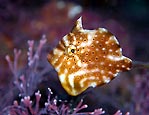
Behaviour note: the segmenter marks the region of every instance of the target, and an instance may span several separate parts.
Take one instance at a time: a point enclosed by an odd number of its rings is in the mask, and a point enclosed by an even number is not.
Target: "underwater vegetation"
[[[143,0],[139,1],[133,0],[132,1],[126,0],[105,0],[101,1],[97,0],[92,1],[86,0],[78,1],[80,0],[69,0],[70,2],[67,0],[42,0],[44,1],[38,0],[36,2],[33,0],[28,1],[22,0],[13,2],[10,0],[1,0],[0,3],[0,115],[19,115],[17,114],[26,115],[56,115],[67,115],[71,114],[86,115],[91,114],[98,115],[102,114],[109,115],[121,115],[122,113],[128,115],[149,115],[149,86],[148,84],[149,80],[148,63],[143,63],[133,62],[137,60],[147,62],[148,62],[149,53],[148,51],[149,45],[148,38],[149,36],[147,22],[149,18],[147,15],[148,11],[147,3]],[[83,26],[88,29],[105,28],[115,36],[119,42],[123,51],[123,55],[130,58],[135,65],[132,66],[132,70],[118,74],[114,73],[118,76],[109,83],[99,87],[89,88],[83,90],[81,94],[74,96],[68,95],[68,92],[62,86],[58,76],[59,73],[55,70],[53,66],[48,63],[47,56],[62,39],[65,34],[70,32],[74,23],[81,15],[83,19]],[[73,46],[67,49],[68,56],[76,53],[75,47]],[[69,49],[73,49],[71,53]],[[92,86],[96,86],[95,82]],[[105,80],[109,82],[109,79]],[[117,48],[118,44],[115,45]]]

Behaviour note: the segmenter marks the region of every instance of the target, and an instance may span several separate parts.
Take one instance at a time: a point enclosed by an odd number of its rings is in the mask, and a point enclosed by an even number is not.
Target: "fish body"
[[[116,77],[119,72],[126,71],[131,69],[132,63],[131,59],[128,58],[122,55],[122,50],[116,38],[112,33],[107,30],[103,28],[99,28],[95,30],[89,30],[83,29],[82,24],[82,20],[80,17],[76,22],[76,23],[71,32],[64,36],[61,41],[60,40],[58,44],[48,55],[48,60],[53,67],[54,67],[58,74],[59,79],[63,87],[66,91],[69,94],[73,96],[77,96],[88,88],[90,87],[94,87],[102,85],[109,82]]]

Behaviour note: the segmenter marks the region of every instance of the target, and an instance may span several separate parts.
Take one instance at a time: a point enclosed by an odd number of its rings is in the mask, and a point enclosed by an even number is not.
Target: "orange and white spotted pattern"
[[[116,77],[119,72],[130,70],[132,63],[132,61],[128,58],[122,55],[122,50],[115,36],[104,28],[100,28],[96,30],[87,30],[82,28],[82,22],[81,18],[79,18],[76,23],[74,27],[70,33],[64,36],[57,46],[57,47],[53,49],[53,51],[49,53],[48,57],[48,61],[49,61],[58,73],[59,78],[61,83],[63,87],[67,92],[69,94],[73,96],[74,96],[78,95],[84,91],[89,87],[94,87],[102,85],[106,83],[109,83],[112,79]]]

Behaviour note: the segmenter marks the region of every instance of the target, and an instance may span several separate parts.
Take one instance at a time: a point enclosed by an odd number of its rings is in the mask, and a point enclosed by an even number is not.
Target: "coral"
[[[46,62],[44,57],[43,59],[42,55],[43,56],[45,57],[46,54],[43,53],[44,48],[42,47],[45,45],[46,41],[45,36],[43,36],[38,46],[36,47],[35,47],[36,45],[33,40],[28,40],[28,45],[29,45],[27,54],[28,56],[28,61],[24,66],[23,68],[20,67],[19,60],[20,60],[22,55],[24,55],[25,54],[21,54],[21,50],[14,49],[14,60],[13,62],[11,56],[7,55],[6,58],[7,61],[10,69],[12,73],[12,78],[11,76],[9,84],[7,84],[7,87],[2,88],[2,93],[0,93],[0,94],[2,98],[0,101],[0,109],[8,105],[12,102],[14,98],[20,98],[25,96],[29,96],[33,95],[36,89],[37,89],[37,85],[41,82],[44,77],[44,74],[48,72],[49,70],[49,66],[48,68],[44,62]],[[5,91],[6,89],[10,89],[6,91]],[[41,50],[42,48],[42,52]]]
[[[13,74],[14,85],[18,88],[20,92],[20,96],[32,95],[35,90],[37,86],[37,85],[40,81],[41,76],[43,76],[43,73],[44,69],[41,71],[37,70],[39,69],[39,65],[38,64],[41,51],[42,48],[46,42],[45,36],[44,35],[42,39],[41,39],[39,44],[37,48],[35,54],[34,51],[34,41],[32,40],[28,40],[28,44],[29,46],[27,54],[28,56],[28,67],[23,74],[19,75],[18,65],[18,61],[19,57],[21,54],[21,50],[18,50],[14,49],[14,62],[11,61],[10,56],[7,55],[6,58],[7,61],[10,69]],[[40,71],[40,75],[39,73]],[[38,80],[35,80],[36,79]]]
[[[58,101],[62,103],[58,106],[57,101],[59,100],[55,99],[57,98],[51,99],[51,95],[53,94],[50,88],[49,89],[48,88],[49,92],[48,98],[46,103],[45,101],[45,108],[39,108],[39,103],[41,96],[40,92],[39,91],[35,93],[36,101],[36,102],[33,108],[33,103],[29,96],[25,96],[25,97],[21,99],[21,104],[17,104],[19,103],[16,101],[13,102],[15,103],[11,106],[6,107],[1,113],[1,114],[6,115],[8,114],[13,115],[44,115],[75,115],[100,115],[105,113],[106,112],[101,109],[103,108],[97,109],[96,109],[92,112],[79,112],[82,110],[88,107],[86,104],[82,105],[83,100],[82,99],[76,107],[77,108],[71,108],[71,105],[67,104],[66,104],[62,101]],[[122,115],[121,111],[119,110],[113,115]],[[124,115],[129,115],[129,112],[128,112]]]

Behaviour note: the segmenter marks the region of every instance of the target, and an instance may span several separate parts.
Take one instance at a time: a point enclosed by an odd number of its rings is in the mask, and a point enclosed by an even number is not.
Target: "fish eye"
[[[75,51],[75,49],[71,49],[71,52],[74,53]]]

